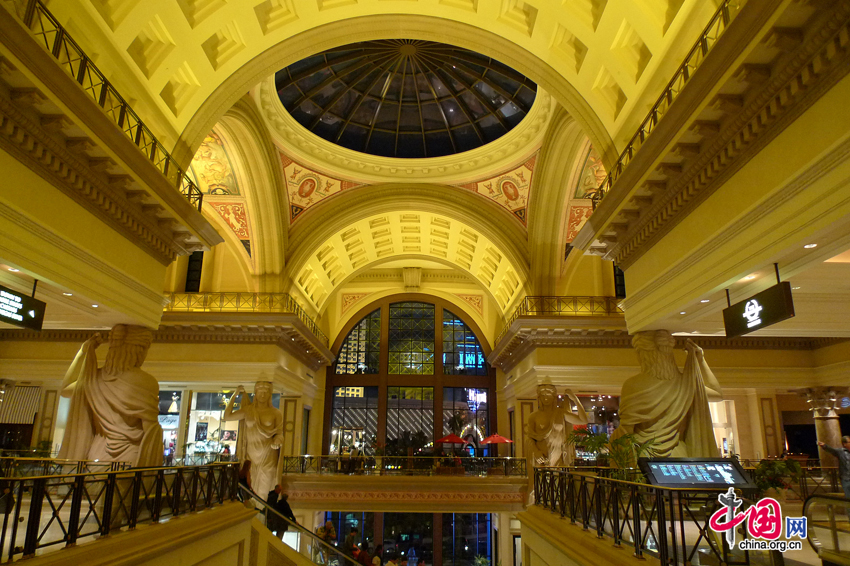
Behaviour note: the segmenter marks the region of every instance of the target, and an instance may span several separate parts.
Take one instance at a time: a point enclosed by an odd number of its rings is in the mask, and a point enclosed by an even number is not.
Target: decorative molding
[[[321,169],[332,169],[351,179],[367,184],[401,181],[418,181],[425,177],[436,183],[457,184],[492,175],[493,168],[503,161],[519,154],[530,154],[529,149],[537,144],[545,131],[555,105],[554,98],[539,87],[530,112],[516,127],[498,139],[479,148],[446,157],[419,159],[396,159],[370,155],[341,147],[326,141],[312,133],[298,123],[285,109],[277,96],[273,74],[260,84],[257,96],[261,111],[279,145],[296,154],[301,160]]]
[[[354,490],[350,491],[334,490],[296,490],[288,492],[290,500],[299,501],[352,501],[375,502],[393,502],[404,501],[413,503],[428,502],[478,503],[523,503],[526,497],[523,492],[426,492],[404,491],[372,491]],[[440,482],[446,481],[438,478]]]
[[[491,175],[481,180],[455,185],[480,195],[491,200],[512,214],[523,226],[527,226],[528,214],[528,203],[531,197],[531,193],[534,169],[539,149],[522,163],[495,175]]]
[[[361,186],[363,183],[342,179],[318,169],[305,166],[278,149],[283,173],[282,177],[286,186],[285,190],[290,208],[289,223],[293,223],[307,210],[327,200],[343,191]]]

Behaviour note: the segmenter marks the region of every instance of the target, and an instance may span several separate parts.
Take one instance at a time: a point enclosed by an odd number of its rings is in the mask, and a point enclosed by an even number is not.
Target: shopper
[[[357,557],[357,553],[359,541],[359,532],[356,527],[352,527],[345,539],[343,546],[343,552],[351,555]]]
[[[277,535],[281,535],[288,530],[289,524],[280,517],[285,517],[294,523],[297,522],[287,500],[289,495],[282,493],[282,487],[278,484],[275,489],[269,492],[267,499],[268,507],[277,512],[267,512],[267,525],[270,530]]]
[[[336,532],[332,521],[328,520],[325,525],[317,528],[316,533],[319,539],[328,545],[331,545],[333,540],[336,539]],[[317,564],[327,564],[327,549],[318,543],[313,546],[313,561]]]
[[[377,545],[374,551],[374,555],[372,559],[372,566],[382,566],[382,559],[383,549],[382,545]]]
[[[839,477],[844,492],[845,498],[850,499],[850,436],[843,436],[841,440],[842,444],[842,448],[834,448],[825,444],[822,440],[816,443],[826,451],[832,454],[837,458],[839,467]]]
[[[361,547],[357,556],[357,559],[359,563],[365,566],[372,566],[372,560],[369,554],[367,544],[363,543]]]

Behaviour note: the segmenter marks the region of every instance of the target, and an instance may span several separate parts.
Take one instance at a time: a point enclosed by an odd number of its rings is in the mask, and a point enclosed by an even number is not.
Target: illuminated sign
[[[28,328],[34,330],[41,330],[42,328],[46,303],[25,295],[1,285],[0,286],[0,322],[5,322],[19,327]]]
[[[761,329],[795,316],[790,283],[782,282],[723,310],[723,314],[726,333],[727,338],[739,336]]]

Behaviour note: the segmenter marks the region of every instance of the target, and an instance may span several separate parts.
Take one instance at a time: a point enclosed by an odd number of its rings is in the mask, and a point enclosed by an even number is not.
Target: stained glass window
[[[390,304],[389,323],[389,374],[419,374],[434,375],[435,347],[435,308],[433,304],[410,302]]]
[[[470,328],[455,315],[444,308],[443,313],[443,372],[447,375],[487,375],[487,369],[483,352],[475,335]]]
[[[335,373],[340,374],[377,374],[379,370],[381,319],[380,308],[366,316],[352,329],[340,348]]]

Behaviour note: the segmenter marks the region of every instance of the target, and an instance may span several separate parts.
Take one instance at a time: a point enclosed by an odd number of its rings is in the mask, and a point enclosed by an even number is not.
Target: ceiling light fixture
[[[699,302],[704,303],[708,303],[711,301],[708,299],[703,299]]]
[[[11,272],[18,272],[21,270],[11,267],[10,267],[7,269]]]
[[[92,308],[97,308],[100,306],[97,304],[92,304],[92,306],[91,304]]]
[[[63,295],[66,296],[72,296],[72,293],[64,292],[63,291]]]
[[[792,290],[798,290],[802,287],[799,286],[795,286],[797,287],[792,287]]]
[[[754,275],[749,275],[745,277],[744,276],[743,280],[751,280],[755,279],[756,276]]]
[[[812,244],[807,244],[803,246],[805,250],[806,249],[811,249],[816,248],[818,244],[814,243],[810,243]]]
[[[686,313],[686,311],[680,311],[679,315],[680,314],[681,315],[685,315]]]

